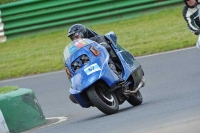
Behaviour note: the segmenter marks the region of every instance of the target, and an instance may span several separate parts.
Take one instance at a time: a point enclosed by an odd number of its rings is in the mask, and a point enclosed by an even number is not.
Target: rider
[[[109,54],[113,57],[116,55],[111,52],[113,52],[110,46],[107,42],[103,36],[97,34],[97,33],[81,24],[75,24],[71,26],[68,32],[68,36],[72,41],[76,39],[83,38],[87,38],[96,42],[100,44],[106,48]],[[110,57],[108,62],[109,66],[117,76],[121,79],[121,74],[117,72],[115,64],[111,58]]]
[[[184,1],[186,5],[183,10],[183,16],[187,23],[189,30],[195,34],[195,35],[199,35],[200,33],[200,23],[198,13],[199,8],[200,10],[200,0],[182,0]]]

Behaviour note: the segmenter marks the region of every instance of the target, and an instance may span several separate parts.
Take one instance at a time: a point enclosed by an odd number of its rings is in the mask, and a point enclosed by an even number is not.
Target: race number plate
[[[89,75],[97,71],[101,70],[99,66],[98,66],[96,62],[95,64],[93,64],[84,69],[85,73],[88,75]]]

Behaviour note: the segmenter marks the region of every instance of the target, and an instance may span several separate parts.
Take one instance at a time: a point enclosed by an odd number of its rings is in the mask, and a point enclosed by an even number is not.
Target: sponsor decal
[[[70,54],[74,53],[77,49],[77,47],[76,46],[72,46],[70,49]]]
[[[94,43],[92,42],[94,41],[87,39],[82,39],[88,44]]]

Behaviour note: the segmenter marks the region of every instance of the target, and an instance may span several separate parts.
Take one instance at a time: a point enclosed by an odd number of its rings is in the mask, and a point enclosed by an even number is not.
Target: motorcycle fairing
[[[80,49],[75,52],[75,54],[73,54],[66,60],[65,65],[69,70],[72,76],[71,79],[71,85],[70,92],[76,101],[83,107],[88,107],[89,105],[89,103],[85,102],[83,98],[81,97],[81,93],[91,85],[95,82],[100,79],[104,80],[109,86],[111,86],[117,82],[119,80],[117,75],[112,71],[108,65],[109,55],[107,51],[104,47],[99,44],[95,42],[92,43],[87,45],[86,45]],[[72,67],[71,66],[72,62],[78,59],[82,54],[86,54],[89,58],[90,59],[88,63],[82,66],[79,70],[73,71]],[[100,55],[96,56],[90,51],[90,47],[93,46],[100,51]]]
[[[111,43],[112,41],[111,46],[117,55],[120,60],[121,63],[123,68],[122,77],[125,81],[131,76],[133,79],[135,83],[134,86],[135,89],[139,84],[139,83],[141,80],[144,74],[142,70],[141,66],[135,59],[130,52],[123,48],[119,45],[117,43],[117,37],[114,32],[113,33],[112,31],[105,35],[105,36]]]

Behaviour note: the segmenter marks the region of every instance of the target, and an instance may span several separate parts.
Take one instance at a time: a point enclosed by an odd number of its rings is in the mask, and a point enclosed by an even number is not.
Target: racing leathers
[[[183,10],[183,16],[185,20],[187,23],[187,25],[190,31],[197,35],[199,35],[200,33],[200,22],[199,18],[198,11],[200,8],[200,0],[198,0],[197,3],[198,4],[194,6],[192,7],[191,7],[186,4],[186,5]]]

